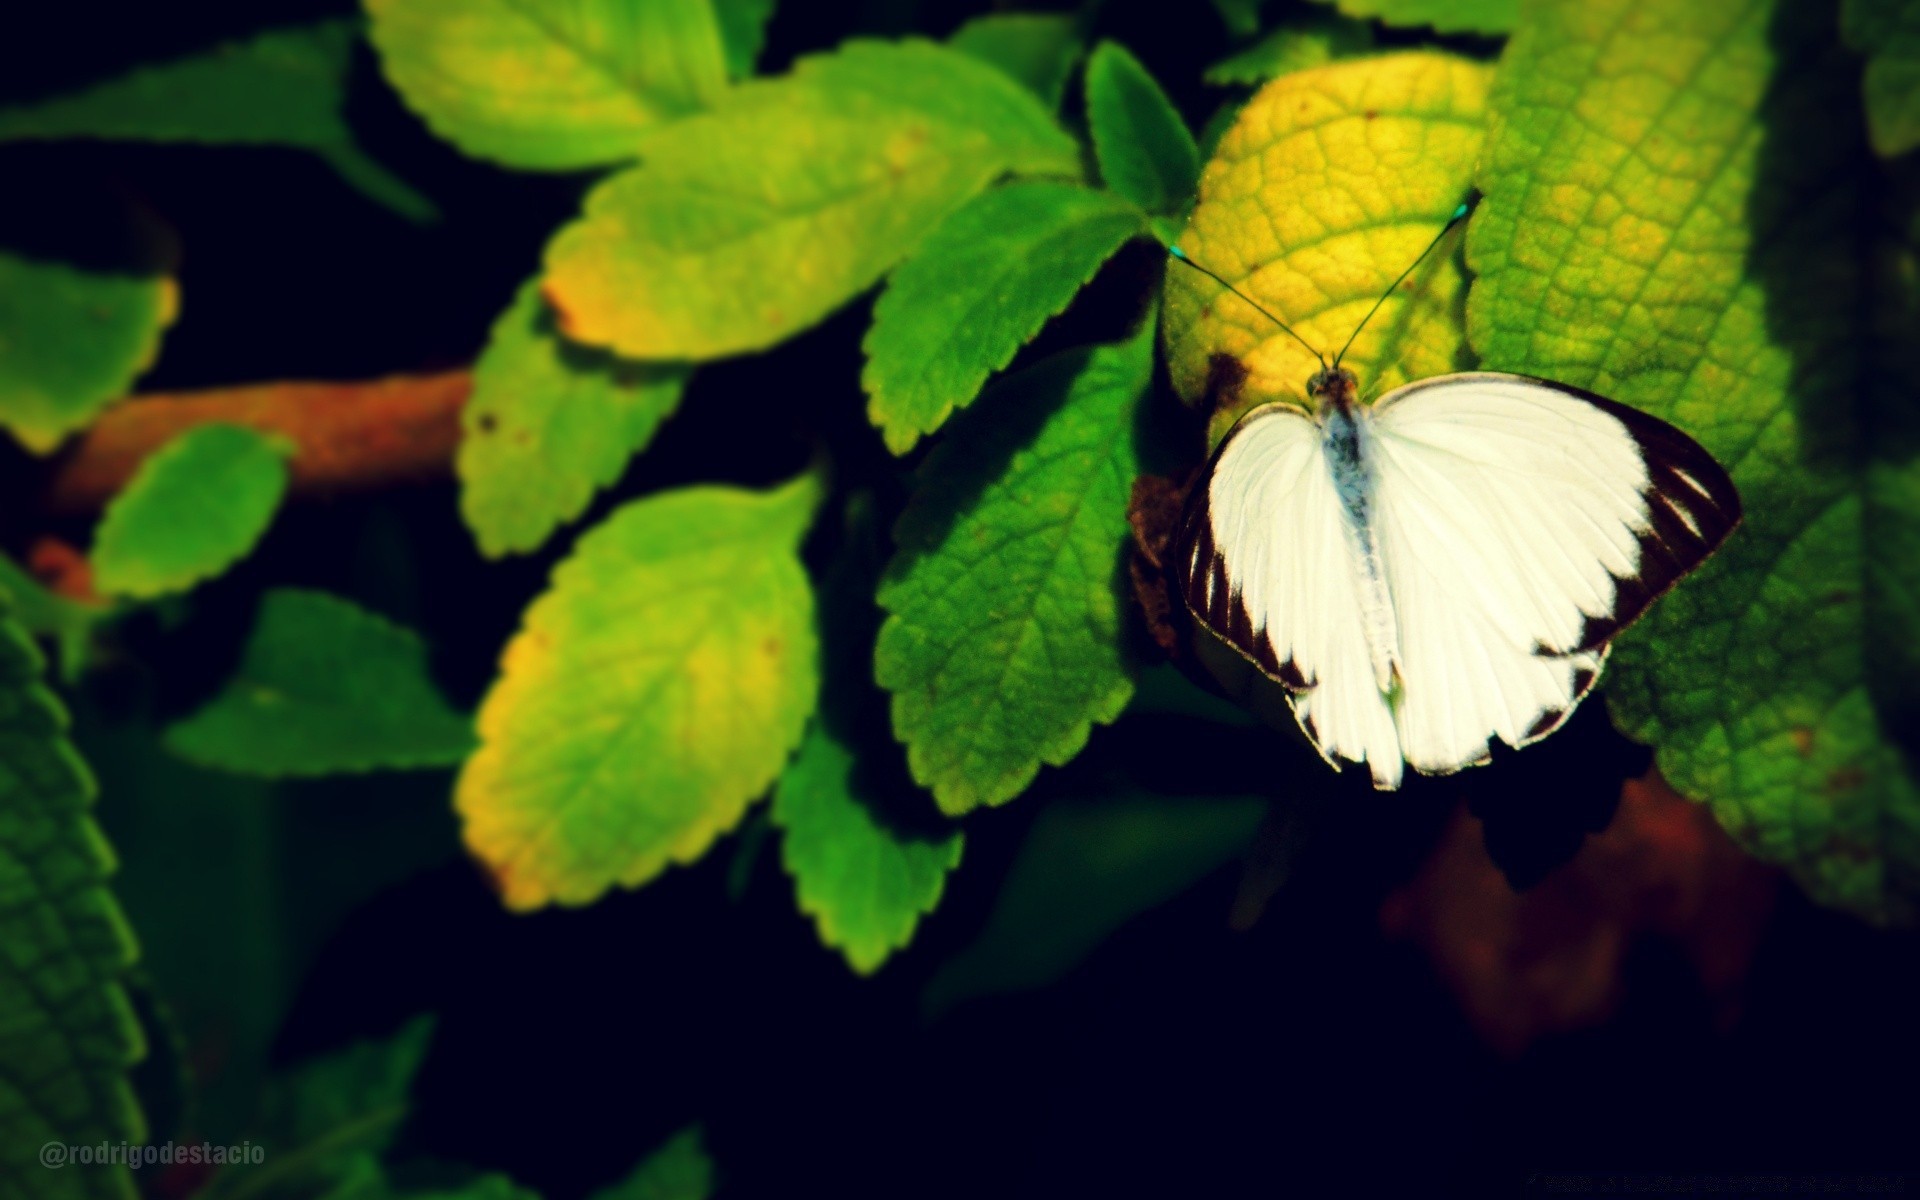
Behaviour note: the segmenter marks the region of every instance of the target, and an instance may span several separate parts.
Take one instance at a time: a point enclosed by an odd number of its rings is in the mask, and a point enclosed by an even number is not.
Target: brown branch
[[[55,465],[43,502],[57,514],[95,511],[122,488],[145,457],[188,428],[209,423],[232,423],[283,436],[297,447],[291,462],[291,487],[297,492],[336,493],[446,477],[460,436],[460,410],[471,390],[470,372],[464,369],[429,375],[397,376],[356,383],[271,383],[189,393],[140,395],[108,410]]]

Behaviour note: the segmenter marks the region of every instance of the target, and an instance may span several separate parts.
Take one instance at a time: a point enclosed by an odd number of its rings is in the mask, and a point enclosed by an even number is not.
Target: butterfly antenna
[[[1414,271],[1459,222],[1469,215],[1473,203],[1467,202],[1459,205],[1442,229],[1421,253],[1393,282],[1380,297],[1355,329],[1334,359],[1332,364],[1337,367],[1360,333],[1385,302]]]
[[[1194,261],[1177,245],[1167,247],[1172,257],[1214,280],[1275,324],[1314,355],[1323,370],[1328,366],[1324,356],[1283,321],[1214,271]]]

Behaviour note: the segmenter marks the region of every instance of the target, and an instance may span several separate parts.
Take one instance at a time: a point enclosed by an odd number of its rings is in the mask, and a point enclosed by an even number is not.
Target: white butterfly
[[[1307,381],[1312,413],[1282,402],[1258,406],[1239,421],[1216,451],[1182,518],[1172,553],[1176,581],[1194,617],[1287,689],[1298,724],[1330,764],[1366,762],[1376,788],[1398,788],[1405,766],[1437,775],[1486,762],[1492,737],[1519,748],[1557,729],[1598,680],[1612,638],[1721,544],[1742,517],[1739,496],[1725,470],[1700,446],[1673,426],[1604,397],[1546,380],[1494,372],[1450,374],[1405,385],[1363,406],[1354,377],[1336,359]]]

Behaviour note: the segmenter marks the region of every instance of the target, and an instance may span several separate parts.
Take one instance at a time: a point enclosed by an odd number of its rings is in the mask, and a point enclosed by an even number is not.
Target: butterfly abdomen
[[[1376,683],[1382,693],[1390,693],[1399,675],[1398,656],[1399,635],[1384,568],[1373,529],[1374,470],[1364,418],[1349,404],[1322,405],[1320,416],[1324,454],[1345,519],[1346,532],[1357,568],[1355,576],[1356,595]]]

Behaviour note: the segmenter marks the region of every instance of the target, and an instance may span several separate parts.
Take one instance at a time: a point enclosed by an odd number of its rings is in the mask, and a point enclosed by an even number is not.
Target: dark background
[[[1628,956],[1626,1001],[1604,1027],[1546,1037],[1508,1058],[1481,1042],[1419,948],[1381,933],[1381,900],[1413,876],[1463,798],[1482,816],[1498,863],[1525,886],[1566,860],[1611,817],[1621,781],[1647,765],[1591,704],[1552,742],[1466,776],[1378,796],[1354,778],[1325,782],[1318,828],[1292,879],[1249,933],[1226,928],[1237,875],[1230,867],[1128,926],[1060,984],[1033,993],[975,1001],[931,1023],[919,1011],[925,980],[980,930],[1023,833],[1050,794],[1115,764],[1202,778],[1210,791],[1266,791],[1317,775],[1301,749],[1172,717],[1137,717],[1097,735],[1083,762],[1007,808],[970,817],[965,864],[910,949],[864,982],[815,941],[769,848],[760,850],[739,901],[726,896],[738,839],[645,887],[576,911],[509,917],[457,852],[444,775],[298,786],[293,804],[338,806],[330,871],[373,871],[395,807],[441,863],[375,892],[324,940],[275,1047],[282,1060],[390,1029],[420,1010],[442,1014],[401,1151],[494,1168],[561,1200],[623,1176],[640,1153],[689,1121],[702,1121],[729,1195],[1539,1194],[1538,1173],[1890,1171],[1917,1166],[1920,943],[1814,907],[1784,888],[1747,977],[1739,1020],[1722,1032],[1683,954],[1651,938]],[[0,149],[0,176],[135,194],[178,233],[183,308],[146,391],[295,378],[347,379],[465,364],[589,179],[515,174],[467,159],[432,138],[386,89],[363,48],[349,110],[365,148],[441,205],[442,221],[418,227],[366,201],[301,152],[124,145]],[[193,598],[120,629],[116,656],[76,700],[82,744],[108,779],[103,818],[135,881],[153,848],[130,801],[116,797],[113,728],[183,714],[224,679],[262,586],[313,585],[348,594],[425,632],[440,681],[460,704],[478,700],[502,644],[568,539],[531,558],[484,564],[459,524],[452,483],[292,507],[245,566]],[[857,448],[849,479],[896,498],[901,481],[865,424],[857,384],[866,301],[771,354],[703,368],[677,417],[587,520],[625,498],[692,479],[764,483],[792,473],[819,432]],[[0,43],[0,102],[30,99],[271,26],[354,11],[346,3],[65,6],[38,11],[39,32]],[[1197,81],[1228,40],[1209,6],[1114,2],[1097,28],[1134,49],[1199,127],[1226,95]],[[963,3],[819,5],[787,0],[773,20],[764,71],[858,31],[945,34],[980,7]],[[36,465],[8,449],[0,538],[13,553],[49,531],[85,544],[86,523],[52,522],[32,509]],[[1141,271],[1123,269],[1067,320],[1098,329],[1137,301]]]

